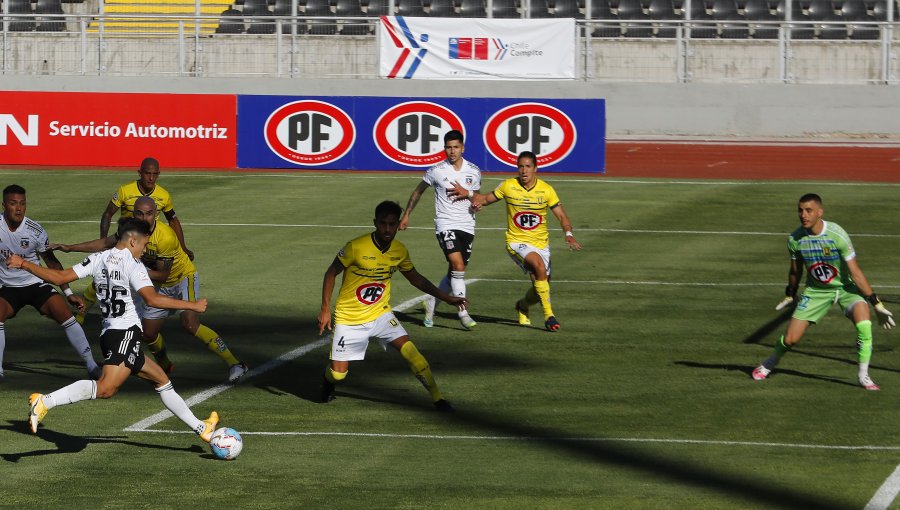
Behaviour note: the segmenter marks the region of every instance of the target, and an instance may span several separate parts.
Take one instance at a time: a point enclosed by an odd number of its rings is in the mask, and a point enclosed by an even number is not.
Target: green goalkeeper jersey
[[[834,289],[854,285],[848,272],[846,261],[851,260],[856,256],[855,251],[849,236],[844,229],[834,222],[824,222],[823,231],[817,235],[809,233],[805,228],[801,227],[791,233],[788,239],[788,248],[792,260],[801,260],[807,274],[806,283],[808,287],[823,289]]]

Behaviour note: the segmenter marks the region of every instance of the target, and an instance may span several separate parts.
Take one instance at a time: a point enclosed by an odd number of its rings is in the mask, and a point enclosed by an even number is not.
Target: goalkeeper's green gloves
[[[874,293],[866,298],[873,306],[876,312],[876,316],[880,325],[885,329],[888,330],[892,329],[896,324],[893,318],[893,314],[887,309],[875,293]]]

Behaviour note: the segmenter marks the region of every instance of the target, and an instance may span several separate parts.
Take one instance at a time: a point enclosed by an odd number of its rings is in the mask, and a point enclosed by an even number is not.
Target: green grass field
[[[315,328],[323,272],[346,240],[370,230],[373,207],[384,198],[404,203],[421,174],[189,173],[164,170],[159,183],[171,191],[211,305],[204,318],[256,372],[251,377],[192,406],[198,417],[217,409],[224,424],[244,433],[244,452],[235,462],[218,461],[175,417],[145,427],[135,425],[164,409],[150,385],[132,379],[114,399],[52,409],[36,437],[26,428],[27,396],[34,391],[49,392],[86,375],[60,328],[28,307],[6,323],[5,383],[0,386],[0,506],[12,508],[562,508],[863,508],[899,464],[900,356],[895,348],[900,332],[876,331],[872,375],[883,391],[868,393],[856,385],[855,331],[836,309],[791,352],[768,381],[754,383],[748,374],[769,352],[785,324],[773,307],[781,299],[788,269],[785,235],[796,226],[796,198],[813,191],[825,198],[826,218],[840,223],[853,235],[862,269],[896,313],[900,279],[895,264],[900,242],[898,185],[778,182],[661,181],[548,176],[564,202],[584,251],[570,254],[553,217],[553,304],[563,328],[558,334],[516,325],[512,306],[529,284],[503,250],[504,211],[499,203],[482,212],[468,279],[476,331],[463,331],[448,307],[440,308],[434,329],[421,327],[422,309],[412,305],[399,314],[457,413],[438,414],[398,354],[371,345],[367,361],[354,364],[334,403],[316,403],[327,352]],[[114,190],[136,172],[5,170],[2,185],[17,183],[28,189],[28,216],[42,223],[53,242],[78,242],[96,237],[100,216]],[[226,366],[171,320],[164,331],[175,366],[174,387],[186,399],[216,387],[225,379]],[[432,199],[421,201],[410,229],[400,234],[420,272],[437,283],[446,267],[432,232]],[[419,296],[419,292],[399,277],[394,284],[394,306]],[[99,358],[97,314],[93,314],[85,328]],[[486,174],[484,188],[492,189],[503,175]],[[59,254],[65,266],[79,262],[79,254]],[[272,362],[287,352],[292,360]]]

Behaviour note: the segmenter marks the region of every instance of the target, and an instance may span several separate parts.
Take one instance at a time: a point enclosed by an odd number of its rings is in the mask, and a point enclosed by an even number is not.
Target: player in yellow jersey
[[[396,202],[384,201],[375,208],[374,231],[349,241],[339,252],[325,273],[323,284],[321,308],[317,318],[320,336],[327,329],[332,330],[331,300],[338,273],[343,276],[334,312],[334,326],[330,358],[332,363],[326,368],[322,390],[322,402],[327,403],[334,399],[335,384],[346,378],[351,361],[363,360],[370,338],[376,338],[386,350],[388,344],[396,349],[407,362],[415,376],[429,392],[436,409],[443,411],[453,411],[452,407],[443,397],[435,382],[427,360],[421,355],[392,311],[390,305],[391,277],[398,270],[415,288],[464,310],[468,303],[465,297],[452,296],[436,287],[415,269],[406,247],[395,239],[403,209]]]
[[[156,203],[149,197],[139,197],[133,205],[133,217],[142,220],[150,226],[151,236],[142,259],[159,293],[173,298],[187,301],[196,300],[199,295],[199,275],[194,265],[182,248],[172,228],[156,220],[157,214]],[[198,314],[190,310],[180,310],[181,324],[185,331],[196,337],[229,366],[228,381],[235,382],[248,371],[246,364],[236,359],[226,344],[215,331],[200,323]],[[142,320],[143,340],[167,374],[172,371],[173,366],[167,355],[165,344],[160,331],[165,320],[171,312],[140,303],[139,309]],[[115,236],[108,237],[74,245],[51,245],[51,247],[66,252],[94,252],[104,250],[116,244]]]
[[[155,158],[143,158],[138,173],[140,179],[125,184],[118,188],[103,213],[100,220],[100,239],[108,236],[112,218],[116,211],[120,211],[120,218],[133,217],[134,202],[143,195],[152,198],[157,206],[157,211],[165,216],[170,227],[174,230],[181,245],[190,260],[194,259],[193,252],[187,249],[181,224],[175,213],[172,198],[168,191],[156,183],[160,174],[159,162]],[[93,285],[89,285],[84,294],[85,308],[76,315],[76,319],[79,323],[83,324],[88,311],[96,301]]]
[[[557,217],[565,233],[565,240],[570,250],[580,250],[581,246],[574,236],[571,223],[553,187],[537,178],[537,157],[533,152],[525,151],[517,157],[518,177],[505,180],[491,193],[485,194],[473,193],[458,184],[447,192],[458,199],[469,199],[476,210],[501,200],[506,200],[508,224],[506,234],[507,251],[517,264],[530,275],[533,284],[524,297],[515,304],[520,325],[530,325],[528,310],[529,306],[540,303],[543,309],[546,330],[557,331],[561,327],[551,308],[549,281],[550,277],[550,260],[549,235],[546,223],[548,209]]]

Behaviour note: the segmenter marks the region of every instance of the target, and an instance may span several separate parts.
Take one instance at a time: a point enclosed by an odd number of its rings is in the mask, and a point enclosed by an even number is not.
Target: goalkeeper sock
[[[229,367],[236,364],[241,363],[234,356],[225,342],[219,336],[215,331],[201,324],[195,333],[194,336],[203,342],[209,350],[213,352],[226,362]]]
[[[872,324],[870,320],[859,321],[855,326],[857,331],[858,361],[859,366],[858,373],[861,378],[868,374],[868,369],[871,358],[873,345],[872,330]]]
[[[783,355],[792,348],[784,343],[784,336],[782,335],[779,340],[775,345],[773,353],[762,363],[763,366],[770,370],[778,363]]]
[[[554,316],[551,305],[549,280],[535,280],[533,284],[533,289],[539,298],[544,314],[545,321],[550,318],[548,317]]]
[[[160,332],[153,341],[147,343],[148,348],[153,355],[159,365],[160,364],[166,371],[166,367],[170,366],[171,362],[168,357],[164,339]]]
[[[429,392],[433,401],[436,402],[444,398],[437,386],[427,361],[420,353],[411,341],[407,341],[400,349],[400,354],[408,363],[412,372],[420,382]]]

